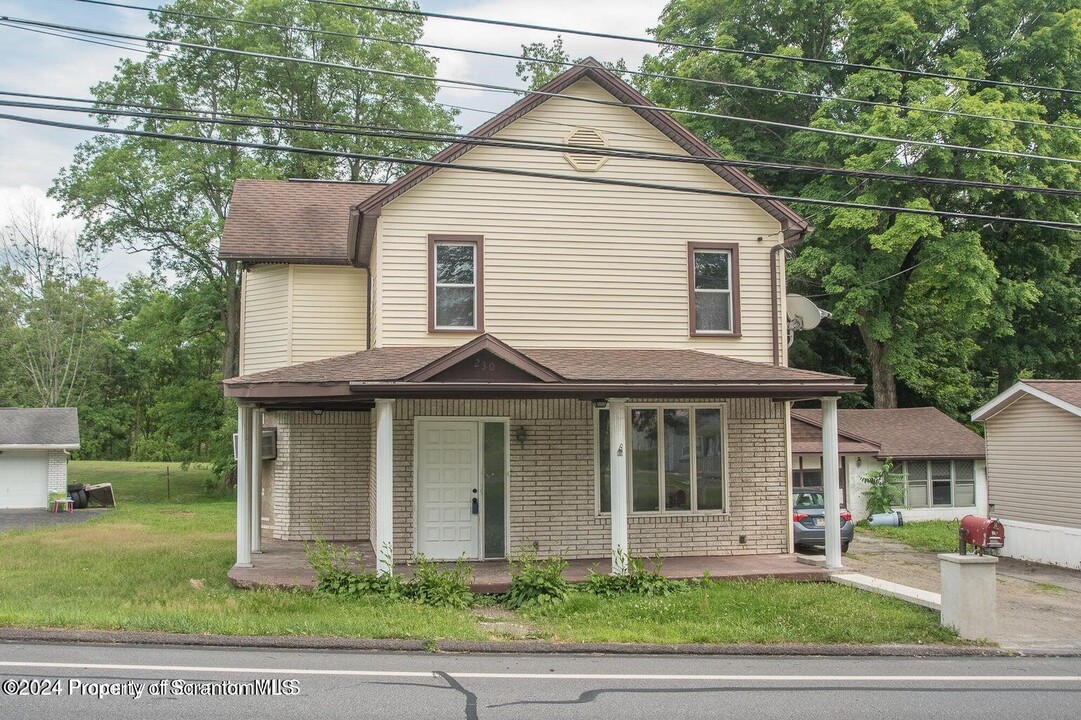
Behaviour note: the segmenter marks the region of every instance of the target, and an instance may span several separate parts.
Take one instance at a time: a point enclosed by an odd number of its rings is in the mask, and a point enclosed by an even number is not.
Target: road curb
[[[681,644],[565,643],[535,640],[478,641],[399,639],[378,639],[306,636],[246,636],[185,634],[139,631],[0,628],[0,643],[70,643],[112,645],[152,645],[198,647],[378,651],[498,654],[689,655],[714,656],[827,656],[850,657],[1003,657],[1030,656],[1081,657],[1081,650],[1029,649],[1007,649],[985,646],[926,645],[792,644],[753,645],[745,644]]]

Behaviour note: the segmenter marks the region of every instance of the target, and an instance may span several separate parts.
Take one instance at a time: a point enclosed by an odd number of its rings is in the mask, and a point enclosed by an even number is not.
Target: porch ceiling
[[[851,378],[731,358],[688,349],[646,348],[514,348],[486,333],[456,348],[428,347],[399,347],[375,349],[226,380],[223,385],[227,396],[272,404],[369,402],[375,398],[562,398],[597,399],[609,397],[648,398],[704,397],[766,397],[782,400],[818,397],[858,391],[864,387]]]

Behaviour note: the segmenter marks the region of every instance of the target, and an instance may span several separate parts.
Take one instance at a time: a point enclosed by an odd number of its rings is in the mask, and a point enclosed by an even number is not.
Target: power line
[[[484,91],[517,94],[525,93],[592,104],[749,123],[836,136],[907,145],[987,154],[1033,160],[1042,160],[1081,165],[1081,159],[1064,158],[1011,151],[918,140],[880,136],[838,130],[797,125],[783,122],[697,111],[614,101],[536,90],[529,91],[487,83],[429,76],[362,66],[348,65],[306,58],[297,58],[182,41],[148,38],[142,36],[0,16],[0,25],[22,29],[24,25],[44,27],[107,37],[141,40],[146,42],[276,61],[291,62],[432,83],[452,84],[480,89]]]
[[[1075,223],[1024,218],[996,216],[919,208],[912,208],[838,201],[818,198],[805,198],[764,193],[732,191],[605,178],[568,175],[490,166],[466,165],[428,159],[416,159],[391,156],[259,143],[80,124],[15,115],[0,113],[0,119],[37,125],[101,133],[277,152],[285,152],[327,157],[450,169],[471,172],[624,187],[756,200],[773,200],[785,203],[799,203],[837,207],[850,207],[864,210],[912,214],[952,219],[1032,225],[1056,230],[1081,231],[1081,223]]]
[[[349,33],[238,18],[233,18],[148,6],[133,5],[103,0],[72,0],[75,2],[226,23],[301,32],[329,37],[334,37],[420,48],[428,50],[438,50],[569,67],[574,67],[574,62],[460,47],[410,41],[386,37]],[[813,99],[822,102],[839,102],[872,107],[883,107],[911,112],[966,118],[1021,125],[1077,131],[1081,131],[1081,126],[997,116],[836,96],[808,92],[667,74],[625,69],[613,73],[714,87],[762,92]]]
[[[995,183],[979,181],[807,166],[628,150],[616,148],[590,148],[557,143],[496,138],[486,136],[434,131],[403,129],[384,126],[305,120],[232,112],[129,103],[100,103],[118,109],[0,100],[0,106],[123,117],[135,117],[160,120],[216,124],[276,130],[312,132],[400,140],[447,143],[458,142],[469,145],[522,149],[561,153],[573,152],[577,154],[702,165],[711,165],[837,176],[864,179],[976,188],[1067,197],[1081,197],[1081,190]],[[0,90],[0,96],[54,100],[91,105],[100,101],[62,96],[51,96]],[[212,117],[198,116],[194,113],[210,113]],[[148,112],[129,110],[123,108],[139,108]]]
[[[758,57],[859,70],[866,70],[915,77],[927,77],[946,80],[1017,88],[1027,90],[1053,92],[1069,94],[1081,94],[1081,90],[982,78],[977,78],[926,71],[911,70],[825,59],[698,44],[541,25],[433,12],[416,9],[396,8],[333,0],[306,0],[311,3],[349,7],[383,13],[398,14],[490,25],[631,42],[665,47],[696,50],[753,57]]]

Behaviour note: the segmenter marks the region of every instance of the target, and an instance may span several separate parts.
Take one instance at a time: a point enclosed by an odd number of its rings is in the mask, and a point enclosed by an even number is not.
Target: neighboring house
[[[790,552],[788,406],[794,398],[821,397],[830,409],[840,394],[861,389],[852,379],[785,367],[784,246],[800,242],[809,224],[780,202],[737,196],[765,191],[745,175],[725,165],[590,155],[599,148],[719,158],[711,148],[591,59],[572,68],[473,132],[504,144],[452,144],[433,159],[454,167],[419,167],[388,186],[317,182],[237,181],[221,246],[221,258],[243,263],[241,376],[224,381],[225,394],[239,401],[238,565],[247,566],[262,537],[370,540],[382,571],[418,552],[435,559],[501,558],[525,548],[575,558],[602,558],[618,550],[673,556]],[[276,429],[277,459],[262,461],[253,441],[265,427]],[[727,195],[577,181],[583,179],[683,186]],[[583,152],[555,153],[521,146],[522,142],[570,144]],[[505,175],[459,169],[471,166],[550,176]]]
[[[869,488],[863,478],[869,473],[880,470],[886,458],[892,459],[894,472],[903,477],[897,488],[903,501],[894,507],[901,509],[905,520],[957,520],[969,514],[987,515],[987,499],[984,439],[934,407],[893,409],[843,409],[838,411],[838,423],[841,488],[848,508],[857,520],[867,518],[865,491]],[[821,460],[822,456],[821,412],[816,409],[792,409],[792,475],[794,487],[820,487],[822,482]]]
[[[1081,569],[1081,380],[1026,380],[1016,384],[973,413],[972,420],[984,422],[987,445],[989,499],[993,515],[1001,520],[1006,530],[1005,547],[1000,553],[1007,556]]]
[[[46,508],[50,492],[66,492],[68,451],[79,449],[80,441],[77,408],[0,408],[0,509]]]

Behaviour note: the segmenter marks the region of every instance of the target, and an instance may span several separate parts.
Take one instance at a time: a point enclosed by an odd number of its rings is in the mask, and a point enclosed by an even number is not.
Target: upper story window
[[[717,335],[740,336],[740,324],[738,249],[736,244],[722,244],[688,243],[688,259],[690,311],[690,335]]]
[[[483,239],[479,236],[455,236],[433,235],[429,237],[429,332],[483,332]]]

